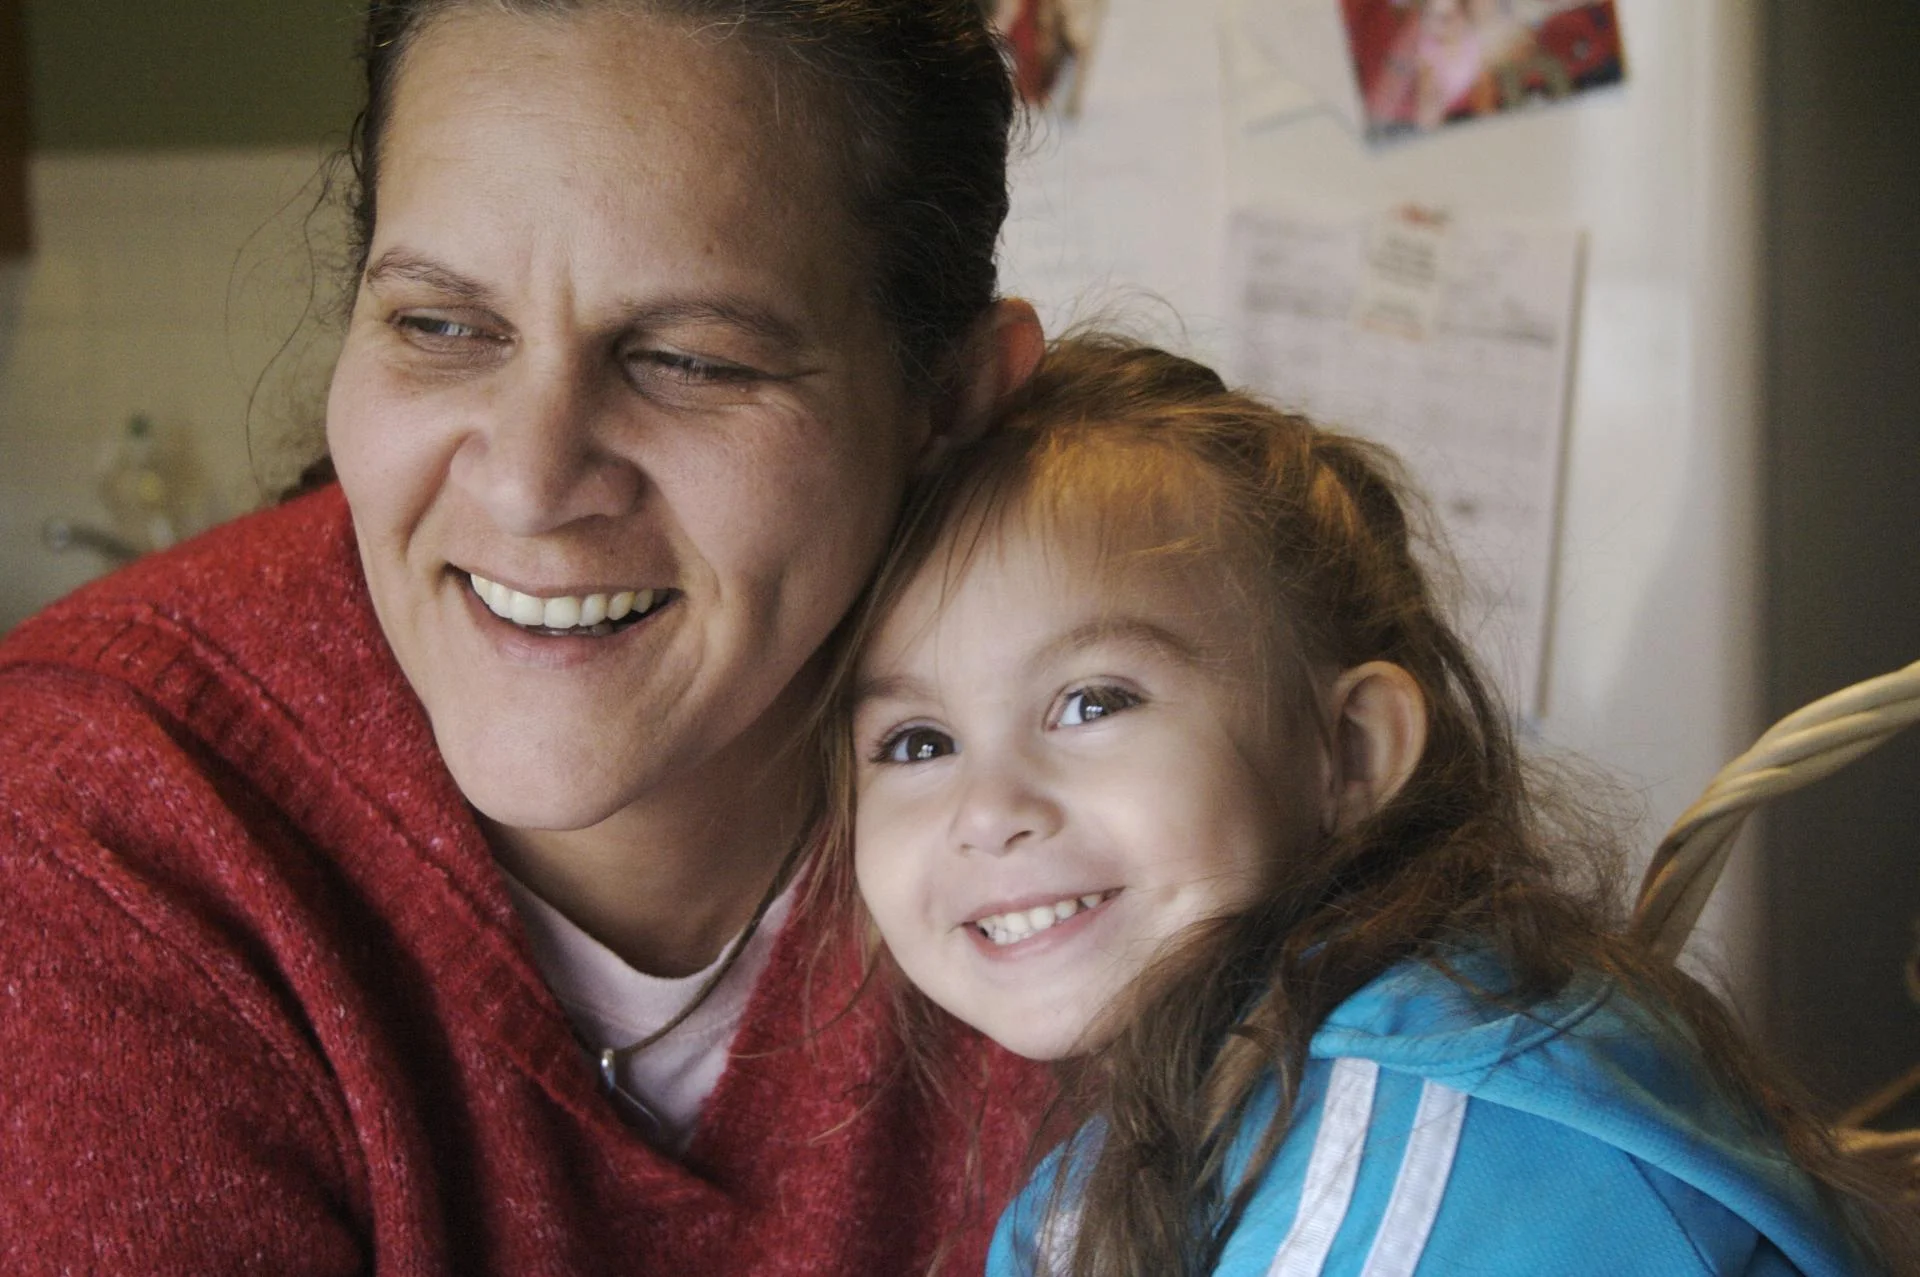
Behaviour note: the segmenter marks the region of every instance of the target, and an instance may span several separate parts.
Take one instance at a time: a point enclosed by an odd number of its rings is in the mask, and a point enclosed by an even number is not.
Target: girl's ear
[[[1332,747],[1332,765],[1324,820],[1329,832],[1344,829],[1376,812],[1390,801],[1411,775],[1424,752],[1427,735],[1427,705],[1417,681],[1399,665],[1375,660],[1345,671],[1333,683],[1328,702]]]
[[[950,448],[976,439],[992,427],[1001,406],[1032,377],[1044,354],[1045,339],[1035,308],[1025,300],[1009,298],[995,302],[974,326],[964,346],[951,406],[944,420],[937,421],[920,456],[920,470],[930,469]]]

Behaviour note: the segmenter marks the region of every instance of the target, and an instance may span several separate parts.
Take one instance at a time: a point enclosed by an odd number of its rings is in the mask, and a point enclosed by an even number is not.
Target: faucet
[[[115,565],[128,563],[139,557],[144,551],[121,536],[93,526],[60,518],[49,518],[41,527],[42,542],[57,553],[78,548],[93,550]]]

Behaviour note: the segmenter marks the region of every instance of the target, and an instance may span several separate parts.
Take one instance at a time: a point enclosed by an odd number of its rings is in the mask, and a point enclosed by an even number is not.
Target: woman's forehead
[[[586,312],[640,311],[684,299],[755,313],[802,331],[816,347],[866,339],[879,322],[838,169],[760,58],[738,40],[712,39],[674,21],[609,9],[540,16],[466,5],[437,19],[418,35],[402,67],[382,148],[370,265],[395,249],[506,295],[556,289]]]
[[[463,4],[441,10],[414,34],[396,71],[394,104],[381,154],[403,134],[427,121],[470,120],[497,126],[518,116],[555,116],[583,135],[583,144],[617,150],[624,138],[637,137],[685,181],[730,170],[715,162],[742,150],[754,158],[764,185],[838,187],[838,176],[825,173],[836,151],[824,144],[812,95],[748,40],[635,8],[602,6],[539,13],[486,4]],[[691,154],[664,149],[680,138],[691,144]]]

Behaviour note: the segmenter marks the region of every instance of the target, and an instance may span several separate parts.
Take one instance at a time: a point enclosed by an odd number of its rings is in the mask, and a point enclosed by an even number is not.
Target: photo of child
[[[983,4],[1012,53],[1016,87],[1023,101],[1034,106],[1054,105],[1072,114],[1085,81],[1085,70],[1105,8],[1105,0],[983,0]]]
[[[1624,79],[1623,46],[1613,0],[1343,0],[1345,23],[1365,110],[1367,134],[1373,138],[1431,131],[1451,123],[1566,97]]]

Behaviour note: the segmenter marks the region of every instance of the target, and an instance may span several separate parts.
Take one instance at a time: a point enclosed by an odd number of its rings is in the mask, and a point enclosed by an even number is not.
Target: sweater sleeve
[[[271,998],[242,996],[260,985],[258,965],[217,921],[218,903],[183,876],[167,879],[165,848],[190,841],[182,830],[157,828],[141,862],[132,865],[102,832],[99,775],[121,776],[123,817],[168,823],[146,800],[161,779],[133,770],[77,747],[79,734],[40,736],[38,757],[26,758],[15,730],[0,733],[0,956],[0,1270],[10,1274],[137,1273],[161,1277],[226,1273],[350,1274],[373,1268],[364,1219],[338,1103],[326,1100],[318,1052],[302,1049],[296,1017],[268,1015]],[[135,724],[130,739],[102,734],[94,750],[133,748],[158,729]]]
[[[6,1115],[0,1134],[0,1267],[10,1274],[105,1272],[154,1274],[346,1274],[368,1270],[370,1259],[355,1236],[333,1140],[311,1096],[281,1070],[267,1042],[226,1004],[201,967],[146,930],[93,885],[14,845],[6,848],[0,882],[0,952],[6,953],[6,979],[0,994],[0,1087]]]

